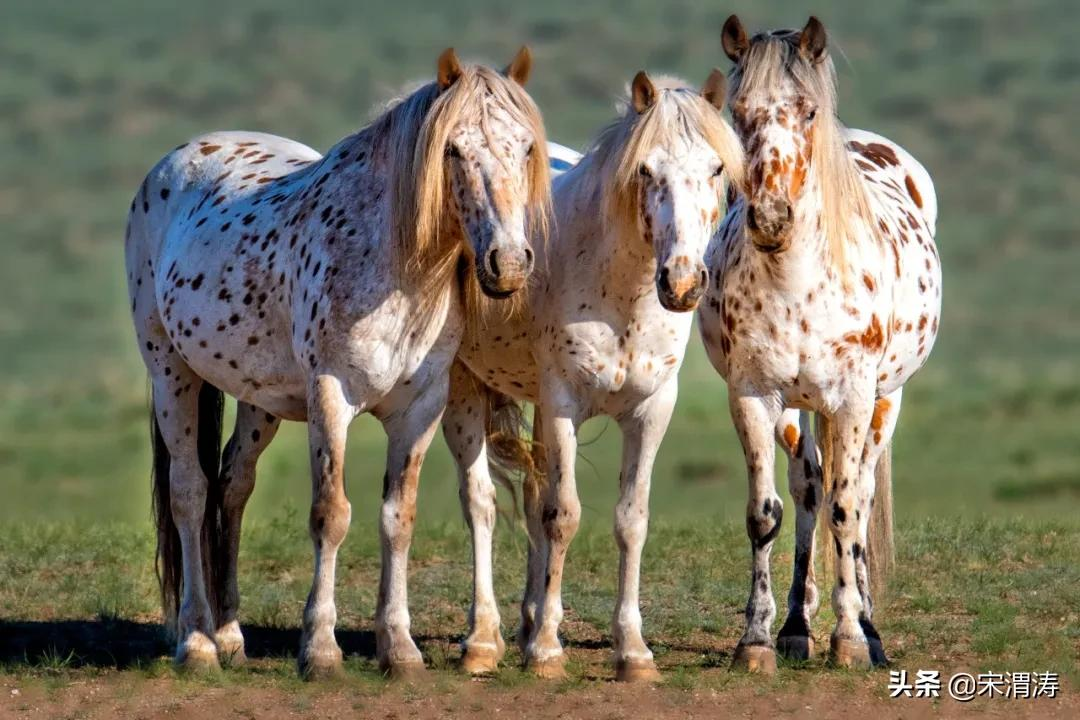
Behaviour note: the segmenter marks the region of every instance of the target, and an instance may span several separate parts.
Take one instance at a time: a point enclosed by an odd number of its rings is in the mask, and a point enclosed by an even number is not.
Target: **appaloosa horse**
[[[714,279],[699,313],[701,330],[711,361],[728,383],[730,410],[746,455],[750,489],[746,523],[753,553],[753,578],[746,613],[746,629],[736,651],[735,664],[769,671],[776,667],[770,628],[776,612],[770,588],[769,553],[781,523],[782,505],[774,487],[774,435],[789,456],[789,481],[797,515],[794,581],[788,598],[789,613],[779,637],[781,652],[804,659],[814,651],[809,624],[818,607],[813,568],[813,544],[817,510],[824,505],[833,539],[836,581],[832,597],[837,623],[830,642],[833,659],[843,665],[883,664],[887,659],[872,620],[871,582],[891,556],[891,482],[888,450],[900,407],[901,387],[925,362],[937,333],[941,299],[941,273],[935,244],[936,203],[932,181],[922,166],[896,144],[873,134],[843,128],[836,116],[835,73],[822,24],[813,17],[801,31],[777,31],[749,37],[734,15],[723,26],[723,47],[733,63],[728,101],[747,153],[747,182],[718,231],[707,262]],[[806,411],[818,412],[823,434],[821,466]],[[878,501],[870,524],[876,478]]]
[[[256,458],[273,437],[281,418],[308,422],[313,494],[310,525],[316,571],[304,614],[299,666],[305,676],[336,671],[342,660],[335,638],[334,572],[337,554],[351,517],[342,479],[347,427],[354,417],[367,411],[379,418],[390,438],[381,518],[382,568],[376,623],[378,660],[385,670],[406,672],[423,665],[410,635],[405,576],[420,467],[445,405],[449,369],[458,348],[464,321],[460,277],[469,267],[480,290],[493,297],[507,297],[524,285],[533,265],[530,234],[545,221],[550,194],[544,132],[539,112],[522,87],[531,65],[524,48],[503,74],[481,66],[462,66],[451,49],[439,58],[437,79],[399,101],[366,128],[336,144],[325,156],[287,139],[249,132],[213,132],[169,152],[146,177],[131,207],[126,240],[127,275],[138,342],[152,381],[159,572],[167,618],[178,612],[176,661],[186,667],[216,666],[219,656],[243,658],[243,640],[237,620],[236,562],[242,511],[253,487]],[[220,466],[221,388],[239,400],[236,428]]]
[[[555,229],[546,248],[538,247],[537,269],[521,302],[509,313],[494,305],[470,322],[451,376],[450,398],[443,421],[444,434],[459,467],[462,505],[473,535],[475,576],[469,633],[464,644],[464,666],[472,672],[492,671],[503,653],[499,614],[492,590],[491,541],[496,512],[495,490],[488,467],[489,456],[526,470],[524,491],[530,548],[520,639],[528,667],[542,676],[562,676],[564,655],[557,633],[563,616],[561,594],[564,559],[581,517],[574,468],[578,427],[588,418],[605,414],[617,419],[624,436],[620,497],[615,514],[615,533],[621,555],[618,598],[613,621],[615,662],[619,679],[651,679],[657,676],[652,654],[642,638],[638,594],[641,554],[647,532],[648,496],[653,462],[675,404],[678,372],[691,331],[694,309],[708,282],[703,256],[724,202],[726,176],[739,181],[744,161],[738,139],[720,114],[725,92],[725,75],[715,70],[701,91],[665,77],[654,82],[643,72],[635,76],[626,112],[602,132],[587,156],[553,182]],[[536,403],[533,467],[527,454],[499,451],[518,437],[513,421],[521,400]]]

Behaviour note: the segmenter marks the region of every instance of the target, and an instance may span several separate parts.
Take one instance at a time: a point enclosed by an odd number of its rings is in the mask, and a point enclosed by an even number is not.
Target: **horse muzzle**
[[[658,298],[662,307],[673,312],[688,312],[695,309],[708,286],[709,274],[703,263],[698,263],[693,270],[683,267],[673,271],[666,266],[660,269],[656,282]]]

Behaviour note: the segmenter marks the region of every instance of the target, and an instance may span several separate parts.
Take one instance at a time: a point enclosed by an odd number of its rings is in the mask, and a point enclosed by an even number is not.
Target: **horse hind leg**
[[[217,501],[220,511],[220,557],[212,560],[219,563],[222,582],[219,588],[219,601],[220,610],[215,638],[221,660],[233,664],[240,664],[246,660],[244,640],[238,620],[239,596],[237,577],[240,536],[243,512],[254,487],[257,460],[276,434],[281,421],[275,416],[247,403],[238,402],[235,429],[224,450]]]
[[[179,590],[180,599],[176,623],[177,649],[174,661],[183,669],[197,671],[218,668],[217,648],[214,639],[214,617],[210,602],[212,586],[204,564],[208,559],[207,531],[204,523],[209,484],[204,463],[200,462],[199,434],[220,432],[220,427],[212,428],[213,419],[200,412],[200,395],[218,393],[216,389],[204,384],[180,359],[178,353],[170,348],[156,351],[162,356],[158,369],[169,371],[155,374],[152,380],[157,442],[156,454],[167,453],[167,459],[157,458],[157,467],[168,466],[168,477],[155,476],[158,497],[159,557],[163,596],[168,611],[171,597]],[[179,554],[172,550],[178,542]]]
[[[810,624],[818,609],[819,595],[814,573],[814,547],[817,513],[822,501],[822,474],[815,441],[811,430],[810,413],[787,409],[776,426],[777,441],[788,457],[788,473],[789,489],[796,509],[795,555],[792,585],[788,597],[788,615],[777,639],[777,647],[782,656],[795,660],[807,660],[814,655],[814,642]]]

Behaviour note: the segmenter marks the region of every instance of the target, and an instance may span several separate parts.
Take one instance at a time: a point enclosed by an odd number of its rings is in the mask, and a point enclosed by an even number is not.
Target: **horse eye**
[[[651,178],[652,174],[648,167],[644,163],[639,166],[639,175],[644,177]]]
[[[808,114],[807,117],[807,121],[813,121],[816,116],[816,109],[812,109]]]
[[[534,153],[535,148],[535,144],[531,144],[528,148],[526,152],[526,157],[531,157]]]
[[[721,162],[715,169],[712,175],[713,177],[717,177],[721,175],[724,169],[724,166]]]
[[[456,145],[452,144],[448,144],[445,150],[445,154],[447,157],[459,159],[462,157],[460,149]]]

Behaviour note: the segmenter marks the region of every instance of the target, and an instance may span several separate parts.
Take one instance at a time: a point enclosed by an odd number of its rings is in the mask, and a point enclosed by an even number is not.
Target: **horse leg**
[[[496,490],[489,473],[485,433],[485,403],[478,390],[478,381],[458,362],[451,368],[449,396],[442,423],[444,437],[457,466],[459,478],[459,495],[466,521],[472,534],[473,552],[473,599],[469,614],[469,632],[463,643],[462,665],[467,672],[475,674],[493,672],[504,654],[505,646],[500,629],[500,616],[494,595],[492,571],[492,540],[496,517]]]
[[[545,576],[547,566],[548,546],[543,524],[543,476],[535,472],[526,473],[523,483],[523,505],[528,538],[526,580],[526,585],[521,605],[521,621],[517,636],[517,643],[523,658],[526,657],[528,645],[534,634],[541,605],[544,601]],[[537,406],[534,416],[534,433],[533,438],[534,448],[538,447],[543,448],[542,431],[543,414]]]
[[[538,582],[534,579],[534,592],[543,599],[538,608],[532,636],[527,646],[525,656],[526,666],[538,676],[552,678],[565,677],[565,656],[557,633],[563,617],[561,588],[565,559],[569,545],[579,526],[581,507],[576,489],[575,460],[577,446],[575,414],[572,401],[564,402],[545,402],[541,418],[542,432],[546,445],[547,486],[544,493],[540,520],[546,541],[546,566],[543,578]],[[567,399],[570,392],[564,391],[558,394]]]
[[[214,642],[214,619],[209,600],[203,564],[203,528],[209,483],[198,459],[198,398],[203,381],[192,372],[174,349],[160,346],[163,356],[152,381],[154,410],[157,424],[170,456],[169,485],[171,515],[180,541],[182,564],[182,595],[177,621],[177,647],[175,662],[181,668],[195,672],[219,667],[217,648]]]
[[[859,621],[869,646],[871,665],[882,666],[888,663],[881,639],[872,622],[873,613],[872,586],[868,564],[875,561],[875,557],[868,557],[868,551],[875,546],[868,540],[870,530],[869,523],[873,514],[872,505],[875,492],[877,464],[883,461],[883,454],[890,445],[892,436],[896,426],[901,405],[902,389],[898,389],[889,395],[876,401],[860,465],[859,502],[857,513],[860,552],[855,556],[857,585],[862,601],[862,610]],[[878,558],[877,562],[884,562],[884,558]]]
[[[775,451],[772,432],[782,411],[781,407],[771,407],[763,398],[731,395],[730,400],[731,414],[743,447],[748,471],[749,485],[746,524],[752,550],[752,579],[749,597],[745,612],[746,628],[734,654],[733,667],[754,672],[774,673],[776,669],[776,660],[771,637],[771,627],[776,611],[771,589],[770,568],[770,555],[773,542],[781,527],[783,506],[775,488],[774,473]]]
[[[858,559],[865,550],[865,537],[860,528],[865,527],[869,506],[869,495],[862,490],[860,461],[864,448],[871,419],[871,407],[851,403],[837,411],[832,420],[832,430],[824,441],[833,445],[826,455],[832,458],[832,487],[824,507],[834,541],[835,583],[832,595],[832,603],[837,622],[831,638],[831,655],[834,662],[842,666],[868,667],[871,662],[868,639],[861,622],[864,609],[857,576]]]
[[[788,616],[777,638],[778,651],[785,657],[798,660],[807,660],[814,654],[814,643],[809,624],[818,610],[819,598],[814,569],[814,545],[817,514],[822,498],[822,474],[810,420],[810,413],[786,409],[776,427],[776,439],[788,456],[788,473],[789,489],[796,509],[795,554],[793,580],[788,597]]]
[[[375,622],[377,660],[382,671],[395,677],[408,677],[424,671],[423,659],[410,634],[410,620],[407,597],[407,565],[416,511],[416,500],[420,469],[447,402],[447,380],[432,383],[424,392],[416,395],[408,406],[385,417],[383,422],[389,441],[380,526],[382,564]]]
[[[670,420],[677,394],[677,382],[669,382],[631,414],[620,421],[624,436],[619,499],[615,510],[614,529],[620,557],[618,594],[612,627],[617,679],[625,681],[656,681],[660,679],[652,654],[642,638],[639,593],[641,555],[647,534],[649,511],[648,503],[652,469],[658,449]]]
[[[245,507],[254,487],[257,460],[276,434],[280,423],[278,418],[250,404],[238,401],[235,429],[224,450],[221,473],[221,520],[222,546],[226,555],[222,560],[224,585],[222,589],[221,615],[215,637],[221,659],[236,664],[245,662],[244,640],[238,620],[239,598],[237,567],[242,518]]]
[[[334,636],[336,617],[334,587],[337,552],[346,535],[351,517],[351,506],[346,497],[344,485],[344,463],[347,428],[354,416],[354,409],[346,400],[339,379],[329,375],[320,375],[315,378],[309,391],[308,413],[309,449],[312,477],[312,504],[309,519],[309,530],[314,546],[315,565],[313,583],[305,607],[298,665],[301,676],[310,679],[336,674],[341,669],[342,653]]]

